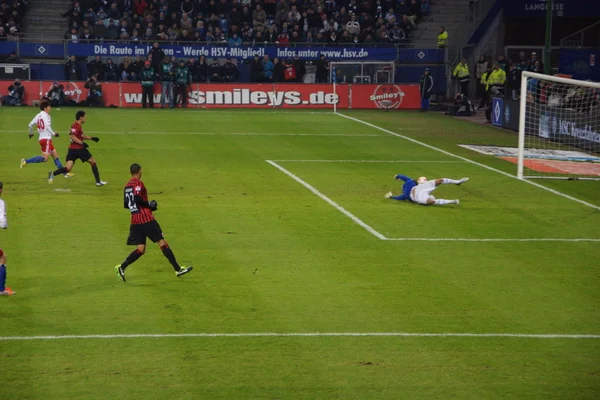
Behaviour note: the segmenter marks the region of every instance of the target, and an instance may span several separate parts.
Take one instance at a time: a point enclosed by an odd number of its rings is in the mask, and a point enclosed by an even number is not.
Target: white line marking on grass
[[[73,339],[116,339],[139,338],[230,338],[263,337],[415,337],[419,338],[432,337],[462,337],[485,338],[518,338],[541,339],[600,339],[600,334],[532,334],[510,333],[422,333],[400,332],[317,332],[295,333],[260,332],[254,333],[200,333],[178,334],[109,334],[87,335],[55,335],[33,336],[4,336],[0,337],[0,341],[62,340]]]
[[[365,229],[370,233],[381,240],[386,240],[385,236],[378,232],[370,226],[365,223],[357,217],[329,198],[312,186],[294,174],[283,167],[279,165],[275,162],[271,160],[266,160],[266,162],[278,169],[305,187],[313,193],[331,205],[336,209],[341,212],[349,218],[354,222]]]
[[[311,160],[292,159],[288,160],[271,160],[277,162],[304,162],[308,163],[312,162],[317,163],[462,163],[465,161],[459,161],[453,160],[447,161],[425,160]]]
[[[392,241],[426,241],[439,242],[444,241],[467,242],[600,242],[600,238],[386,238],[383,240]]]
[[[455,154],[406,136],[394,132],[362,120],[339,113],[336,114],[339,116],[365,125],[400,138],[430,149],[464,161],[470,163],[506,176],[514,179],[518,179],[516,176],[489,166]],[[598,206],[580,199],[571,196],[556,190],[547,187],[538,183],[527,180],[518,180],[537,187],[557,195],[579,203],[597,210],[600,210],[600,206]]]
[[[389,136],[380,134],[337,134],[317,133],[313,134],[307,133],[278,133],[256,132],[224,132],[220,133],[214,132],[179,132],[175,131],[171,132],[163,131],[88,131],[88,133],[93,134],[124,135],[134,135],[138,134],[149,135],[196,135],[225,136],[229,135],[238,136],[298,136],[333,137],[380,137],[384,138]],[[22,133],[22,131],[5,130],[0,132],[7,133]]]

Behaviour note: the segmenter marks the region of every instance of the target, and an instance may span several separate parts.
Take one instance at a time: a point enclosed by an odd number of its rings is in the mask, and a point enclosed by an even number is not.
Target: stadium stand
[[[262,2],[247,0],[212,0],[208,1],[188,0],[179,1],[155,0],[122,0],[118,1],[96,0],[73,1],[63,13],[65,32],[64,39],[75,41],[96,39],[109,40],[119,39],[132,41],[157,40],[226,43],[233,46],[250,43],[328,43],[332,44],[371,43],[406,43],[411,37],[417,25],[430,9],[430,0],[392,1],[368,1],[346,0],[339,1],[307,0],[266,0]]]

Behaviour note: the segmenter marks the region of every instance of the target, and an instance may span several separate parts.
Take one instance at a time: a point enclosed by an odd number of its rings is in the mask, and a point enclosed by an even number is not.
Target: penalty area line
[[[464,163],[464,161],[454,160],[447,161],[429,160],[310,160],[292,159],[287,160],[271,160],[277,162],[294,162],[317,163]]]
[[[503,175],[512,178],[539,188],[554,194],[597,210],[600,210],[600,206],[598,206],[548,187],[529,180],[521,180],[516,176],[503,171],[458,155],[407,136],[402,135],[392,131],[359,119],[339,113],[335,113],[340,117],[354,121],[378,130],[403,139],[413,143],[461,160],[469,163]]]
[[[276,337],[392,337],[439,338],[452,338],[456,337],[485,338],[516,338],[539,339],[600,339],[600,334],[536,334],[514,333],[423,333],[401,332],[300,332],[293,333],[263,332],[256,332],[254,333],[212,333],[156,334],[106,334],[84,335],[51,335],[29,336],[1,336],[0,341],[68,340],[79,339],[125,339],[148,338],[255,338],[267,337],[269,338]]]
[[[383,240],[392,241],[420,241],[441,242],[445,241],[460,242],[600,242],[600,238],[386,238]]]
[[[362,227],[374,236],[381,240],[385,240],[387,238],[357,217],[329,198],[319,191],[314,187],[283,167],[271,160],[267,160],[265,161],[302,185],[314,194],[332,206],[346,216],[352,220],[353,222]]]

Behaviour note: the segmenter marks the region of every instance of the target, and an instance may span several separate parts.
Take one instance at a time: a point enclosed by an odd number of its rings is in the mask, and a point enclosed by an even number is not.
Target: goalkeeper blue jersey
[[[410,200],[410,193],[412,189],[416,186],[417,186],[417,182],[406,176],[399,174],[397,176],[396,174],[396,179],[399,179],[405,182],[403,185],[402,190],[402,195],[394,197],[393,198],[397,200]]]

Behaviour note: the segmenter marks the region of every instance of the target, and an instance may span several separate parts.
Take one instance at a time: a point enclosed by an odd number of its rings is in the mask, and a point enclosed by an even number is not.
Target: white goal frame
[[[524,176],[525,142],[526,130],[527,85],[528,79],[531,78],[565,84],[591,88],[600,90],[600,83],[584,81],[548,75],[526,71],[523,71],[521,80],[520,93],[519,133],[518,142],[518,160],[517,177],[520,179],[534,178],[580,180],[600,180],[600,178],[586,177],[573,178],[569,176],[561,177],[554,177],[548,176],[530,177]]]
[[[329,76],[333,89],[333,93],[337,96],[337,89],[336,85],[341,82],[337,82],[336,75],[336,67],[340,65],[343,66],[343,65],[360,66],[360,75],[358,76],[364,77],[364,65],[379,65],[390,68],[390,77],[389,79],[393,85],[395,81],[395,61],[331,61],[329,65]],[[333,107],[333,112],[337,114],[337,106],[335,103]],[[380,82],[370,82],[371,84],[375,84]],[[355,84],[354,81],[350,83]],[[389,82],[385,82],[386,84]]]

